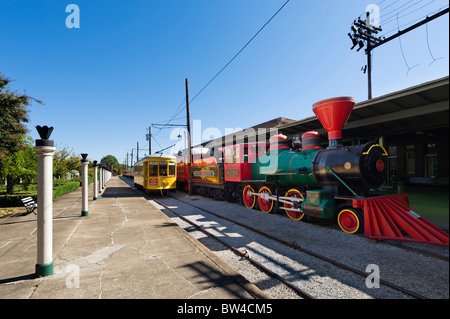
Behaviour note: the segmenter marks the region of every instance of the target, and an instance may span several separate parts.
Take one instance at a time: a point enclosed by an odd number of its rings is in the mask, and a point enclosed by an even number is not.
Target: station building
[[[430,185],[442,187],[449,187],[449,77],[445,77],[365,101],[356,104],[343,131],[343,139],[344,145],[372,142],[376,142],[384,147],[388,153],[388,173],[386,185],[396,185],[400,183],[404,185]],[[220,138],[197,145],[211,148],[259,139],[254,135],[261,135],[261,130],[265,130],[265,140],[267,141],[273,132],[284,133],[290,141],[294,136],[300,136],[305,132],[313,130],[319,133],[324,147],[328,145],[327,134],[317,117],[313,116],[297,121],[285,118],[278,118]]]
[[[343,130],[343,144],[347,145],[372,142],[382,145],[388,153],[387,181],[382,187],[387,192],[409,193],[411,203],[425,218],[448,231],[449,219],[448,197],[449,177],[449,76],[438,79],[368,100],[356,104]],[[231,144],[261,141],[261,136],[266,143],[272,134],[283,133],[290,140],[308,131],[317,131],[321,137],[321,144],[325,149],[328,145],[327,133],[317,118],[313,116],[297,121],[285,118],[278,118],[201,144],[194,147],[218,148]]]
[[[387,183],[398,183],[441,186],[448,187],[449,181],[449,77],[445,77],[365,101],[356,104],[352,113],[343,130],[344,145],[349,144],[365,143],[369,141],[376,142],[384,147],[388,153],[388,170]],[[314,130],[320,133],[325,141],[327,134],[316,117],[311,117],[292,123],[279,126],[278,130],[289,138],[310,130]]]

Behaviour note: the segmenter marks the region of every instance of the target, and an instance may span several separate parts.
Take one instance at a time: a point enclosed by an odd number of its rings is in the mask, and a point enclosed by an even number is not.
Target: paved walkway
[[[248,282],[146,200],[142,193],[138,193],[117,177],[113,177],[97,201],[89,200],[89,215],[81,218],[81,189],[59,197],[53,206],[53,240],[54,274],[48,277],[38,278],[34,277],[37,250],[36,227],[36,218],[34,214],[6,219],[0,219],[0,298],[16,298],[20,299],[39,298],[106,298],[189,299],[205,298],[228,299],[265,298],[264,294],[257,288]],[[92,199],[92,184],[90,190],[89,199]]]

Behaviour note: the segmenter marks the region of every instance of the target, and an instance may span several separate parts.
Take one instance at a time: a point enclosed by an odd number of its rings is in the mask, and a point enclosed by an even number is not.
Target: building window
[[[438,171],[438,163],[437,154],[428,154],[425,156],[426,172],[426,177],[433,178],[437,177]]]
[[[426,147],[425,164],[426,166],[425,171],[426,177],[432,178],[436,178],[438,175],[438,165],[437,148],[437,144],[433,143],[429,143]]]
[[[415,173],[415,150],[414,145],[406,145],[405,153],[406,161],[406,174],[410,175],[414,175]]]
[[[390,146],[388,149],[388,155],[389,179],[392,183],[397,177],[397,146]]]

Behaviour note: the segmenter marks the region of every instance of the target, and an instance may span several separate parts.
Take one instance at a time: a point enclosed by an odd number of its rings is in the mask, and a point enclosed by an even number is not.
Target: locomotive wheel
[[[294,211],[286,210],[287,215],[292,219],[295,220],[301,220],[304,216],[305,214],[302,212],[298,212]],[[304,196],[301,193],[301,192],[295,189],[290,189],[285,195],[285,197],[291,197],[302,198],[303,200]],[[293,205],[285,203],[284,202],[284,207],[288,208],[292,208],[294,206]]]
[[[344,232],[352,234],[357,232],[363,229],[363,221],[362,214],[357,210],[353,208],[345,208],[340,211],[337,218],[338,223],[340,227]]]
[[[272,211],[273,207],[273,200],[266,200],[259,196],[258,198],[258,202],[260,210],[266,213],[270,213]],[[272,195],[272,193],[268,187],[265,186],[261,188],[258,193],[260,194],[267,193],[271,195]]]
[[[249,185],[248,185],[244,187],[243,192],[242,199],[244,204],[247,208],[251,209],[255,206],[256,200],[255,196],[253,195],[248,194],[248,192],[250,192],[254,193],[254,192],[253,188]]]

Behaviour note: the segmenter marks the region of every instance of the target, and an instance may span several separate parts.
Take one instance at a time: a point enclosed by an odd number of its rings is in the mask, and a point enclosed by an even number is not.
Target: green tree
[[[7,194],[13,194],[14,190],[13,191],[14,184],[18,179],[22,179],[22,188],[26,190],[30,184],[36,180],[37,172],[37,160],[32,138],[28,136],[22,137],[25,146],[19,151],[12,153],[11,155],[0,160],[0,178],[7,177]]]
[[[120,170],[120,165],[117,159],[117,158],[112,155],[107,155],[102,158],[100,162],[101,164],[108,165],[112,166],[114,171],[118,173]]]
[[[28,122],[28,111],[27,107],[34,101],[42,104],[43,103],[25,94],[21,94],[9,90],[8,86],[11,80],[0,73],[0,160],[2,160],[2,165],[0,165],[0,176],[6,176],[8,185],[7,189],[7,193],[12,195],[15,176],[32,163],[23,163],[24,167],[10,167],[4,163],[8,162],[12,165],[21,162],[22,153],[16,154],[15,153],[23,151],[27,148],[25,135],[28,131],[24,123]]]
[[[65,178],[68,172],[76,171],[81,172],[81,157],[76,155],[72,150],[67,149],[69,148],[65,147],[58,150],[54,153],[53,162],[53,173],[54,177],[59,178]]]

